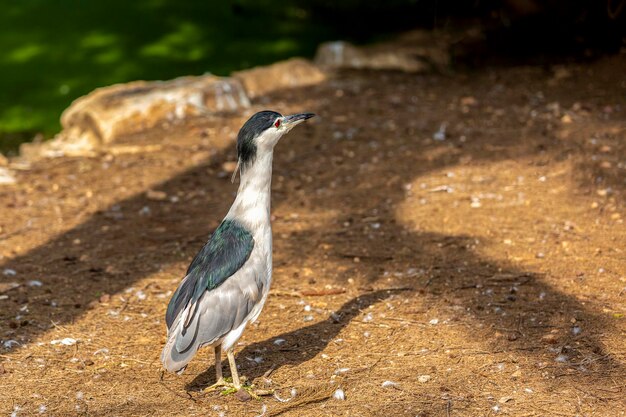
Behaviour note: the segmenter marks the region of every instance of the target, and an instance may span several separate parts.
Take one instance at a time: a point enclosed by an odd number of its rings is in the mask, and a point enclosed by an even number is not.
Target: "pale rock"
[[[11,185],[16,183],[16,179],[13,174],[12,171],[7,168],[0,166],[0,185]]]
[[[137,81],[100,88],[76,100],[62,113],[61,120],[63,131],[52,140],[39,144],[24,144],[19,150],[26,159],[36,159],[46,157],[75,156],[88,156],[96,152],[99,147],[112,143],[117,138],[146,130],[165,122],[172,122],[202,115],[240,111],[250,106],[250,101],[239,81],[233,78],[205,75],[182,77],[166,81]]]
[[[250,98],[256,98],[279,90],[291,88],[302,87],[318,84],[326,80],[326,75],[317,67],[307,60],[300,58],[293,58],[288,60],[282,61],[271,65],[258,67],[233,73],[233,77],[241,82]]]
[[[335,390],[333,394],[333,398],[337,400],[344,401],[345,399],[345,395],[344,391],[340,388],[339,388]]]
[[[418,377],[418,381],[421,383],[426,383],[430,381],[431,380],[431,376],[429,375],[422,375]]]
[[[333,69],[341,68],[356,69],[391,70],[398,70],[413,73],[426,72],[434,70],[445,70],[449,67],[450,59],[450,40],[447,35],[436,31],[430,31],[416,30],[405,34],[392,41],[365,47],[359,47],[344,41],[329,42],[321,44],[316,53],[314,62],[321,67]]]

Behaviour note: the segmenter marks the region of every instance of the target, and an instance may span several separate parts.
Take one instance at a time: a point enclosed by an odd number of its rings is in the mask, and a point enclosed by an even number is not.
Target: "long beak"
[[[290,129],[302,122],[315,116],[315,114],[313,113],[300,113],[296,114],[290,115],[283,117],[283,125],[288,128]]]

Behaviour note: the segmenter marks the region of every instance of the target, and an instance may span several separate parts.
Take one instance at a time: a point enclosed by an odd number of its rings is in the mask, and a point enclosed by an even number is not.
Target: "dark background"
[[[380,1],[358,0],[240,0],[232,1],[112,0],[102,1],[68,0],[62,1],[30,0],[12,1],[4,0],[0,17],[0,120],[0,152],[15,153],[20,142],[49,137],[59,131],[59,115],[72,101],[97,87],[139,79],[168,79],[183,75],[210,73],[226,75],[234,70],[270,63],[293,56],[312,57],[320,42],[341,39],[362,43],[373,42],[412,28],[450,30],[472,26],[479,26],[485,35],[481,40],[457,44],[453,61],[454,68],[526,63],[541,64],[562,60],[592,59],[604,54],[617,53],[623,47],[626,31],[625,0],[478,0],[461,2],[450,0],[396,0]]]

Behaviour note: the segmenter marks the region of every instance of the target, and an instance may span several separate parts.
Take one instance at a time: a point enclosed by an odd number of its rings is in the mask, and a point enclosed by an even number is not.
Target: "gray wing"
[[[261,307],[261,302],[268,284],[266,278],[270,272],[266,260],[259,251],[253,251],[246,263],[234,274],[219,286],[209,291],[205,291],[198,301],[196,305],[190,304],[181,312],[173,323],[168,336],[168,341],[161,356],[165,368],[171,371],[177,371],[184,368],[201,346],[213,344],[238,328],[255,313],[255,307]],[[188,324],[184,327],[184,318],[189,315],[191,310],[196,312]]]
[[[168,305],[166,313],[166,322],[169,330],[172,326],[173,322],[186,307],[190,305],[197,306],[198,301],[206,291],[213,290],[221,285],[241,268],[247,261],[254,246],[254,241],[250,232],[234,220],[229,219],[223,221],[193,260],[185,277],[173,295]],[[186,318],[184,328],[188,327],[195,314],[196,310],[192,308]]]

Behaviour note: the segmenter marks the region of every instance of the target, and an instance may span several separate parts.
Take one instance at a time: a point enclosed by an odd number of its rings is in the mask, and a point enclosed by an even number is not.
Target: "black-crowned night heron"
[[[215,349],[216,386],[231,386],[237,390],[241,387],[234,356],[234,347],[247,325],[257,319],[268,296],[272,277],[272,235],[270,217],[270,201],[273,151],[280,138],[298,124],[314,116],[311,112],[284,116],[274,111],[262,111],[252,116],[239,131],[237,140],[238,164],[241,179],[236,198],[225,218],[190,264],[185,276],[173,295],[167,308],[166,319],[168,330],[167,341],[160,358],[167,371],[182,372],[200,347],[210,346]],[[221,357],[222,349],[227,352],[233,383],[228,385],[222,376]]]

